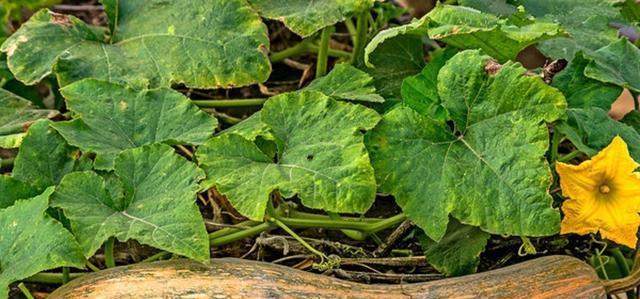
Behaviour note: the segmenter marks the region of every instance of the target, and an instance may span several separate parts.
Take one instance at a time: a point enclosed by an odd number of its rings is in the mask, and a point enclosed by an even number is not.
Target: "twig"
[[[378,257],[387,255],[390,250],[394,248],[398,240],[402,238],[413,228],[414,224],[410,220],[406,220],[400,224],[386,239],[381,245],[379,245],[377,249],[372,253],[374,257]]]

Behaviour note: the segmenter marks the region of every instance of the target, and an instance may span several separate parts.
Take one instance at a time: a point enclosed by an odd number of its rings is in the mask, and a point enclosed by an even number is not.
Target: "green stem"
[[[209,234],[209,238],[212,239],[218,238],[229,234],[243,230],[245,228],[224,228],[213,232]],[[252,221],[245,221],[238,224],[236,225],[243,227],[250,228],[257,225],[261,223],[262,222]]]
[[[364,53],[364,49],[367,42],[368,19],[369,13],[368,11],[360,13],[357,17],[356,33],[355,37],[351,63],[354,64],[359,64],[362,62],[362,58]]]
[[[210,245],[215,247],[220,246],[260,234],[262,232],[269,230],[273,228],[272,224],[268,222],[264,222],[255,226],[226,235],[220,237],[214,238],[210,238]]]
[[[105,264],[107,268],[111,268],[116,267],[113,253],[114,249],[115,239],[113,236],[106,241],[104,248]]]
[[[63,284],[65,284],[69,282],[70,280],[70,276],[69,278],[70,272],[70,271],[69,267],[63,267],[62,270],[62,274]]]
[[[332,57],[339,58],[351,58],[352,54],[349,52],[331,48],[330,49],[329,47],[327,55]],[[318,53],[319,51],[319,46],[313,44],[309,46],[309,49],[311,53]]]
[[[553,163],[557,160],[558,156],[558,149],[563,137],[559,132],[554,131],[552,138],[551,147],[550,162]]]
[[[85,263],[88,268],[92,271],[95,272],[99,272],[100,270],[99,268],[87,260]]]
[[[344,230],[344,229],[340,231],[348,237],[354,240],[361,241],[366,240],[367,236],[359,231],[355,230]],[[339,214],[330,212],[328,214],[332,221],[333,220],[342,220],[342,219]]]
[[[406,219],[405,215],[401,213],[392,217],[375,222],[369,223],[348,221],[344,220],[318,219],[302,219],[286,217],[277,217],[281,222],[290,227],[295,228],[313,228],[336,229],[340,229],[357,230],[363,233],[368,234],[374,233],[400,223]]]
[[[568,154],[558,158],[558,161],[561,162],[565,163],[581,155],[582,153],[581,151],[575,150]]]
[[[292,47],[283,50],[278,52],[275,52],[270,55],[270,59],[272,63],[283,61],[284,59],[301,55],[310,51],[309,44],[310,46],[311,39],[304,39],[299,43]]]
[[[308,250],[314,254],[318,256],[323,260],[328,259],[326,255],[323,253],[319,251],[314,248],[298,235],[291,229],[286,225],[277,219],[277,218],[272,217],[268,219],[271,222],[282,229],[291,236]]]
[[[331,37],[331,35],[335,29],[333,26],[328,26],[323,29],[321,33],[321,37],[320,42],[319,49],[317,57],[316,74],[316,79],[325,75],[327,71],[328,57],[329,44]]]
[[[170,256],[171,254],[171,253],[164,251],[162,251],[149,257],[140,262],[145,263],[146,263],[164,259],[165,258]]]
[[[34,299],[34,298],[31,293],[26,287],[24,284],[25,283],[20,283],[19,282],[18,287],[20,290],[24,295],[27,299]]]
[[[314,219],[331,220],[331,217],[323,215],[310,213],[301,212],[296,210],[290,210],[287,216],[293,218]],[[367,218],[345,217],[341,217],[343,221],[344,220],[356,222],[363,222],[367,223],[378,222],[382,220],[379,218]]]
[[[22,281],[29,282],[47,284],[63,284],[63,273],[54,273],[42,272],[44,273],[39,273],[32,276],[28,278],[22,280]],[[72,280],[87,274],[88,273],[69,273],[69,279]]]
[[[380,222],[371,223],[369,228],[363,231],[364,233],[368,233],[370,234],[378,232],[393,226],[399,224],[405,220],[407,219],[406,215],[402,213],[396,215],[386,219],[379,221]]]
[[[630,268],[628,264],[626,259],[619,248],[615,246],[615,248],[609,250],[615,261],[622,276],[622,277],[626,277],[630,275]],[[637,298],[634,291],[627,291],[626,294],[627,294],[627,298]]]
[[[355,45],[356,41],[357,30],[351,18],[347,18],[344,22],[345,26],[347,29],[349,33],[353,45]]]
[[[193,100],[191,102],[200,107],[213,108],[230,108],[243,107],[262,106],[268,99],[235,99],[233,100]]]

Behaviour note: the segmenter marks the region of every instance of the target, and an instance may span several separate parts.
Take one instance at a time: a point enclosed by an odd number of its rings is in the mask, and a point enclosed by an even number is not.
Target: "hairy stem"
[[[368,11],[360,13],[357,17],[356,34],[354,41],[354,46],[353,50],[351,64],[359,64],[363,62],[362,57],[363,59],[364,49],[367,42],[368,17],[370,15]]]
[[[223,100],[192,100],[192,103],[200,107],[213,108],[230,108],[243,107],[262,106],[268,99],[258,99],[245,99]]]
[[[325,75],[327,71],[328,57],[329,43],[331,38],[331,34],[334,32],[335,28],[332,26],[328,26],[323,29],[321,33],[321,37],[320,42],[319,49],[317,57],[316,74],[316,78],[321,77]]]
[[[113,252],[115,241],[115,239],[116,238],[112,237],[107,240],[107,241],[104,246],[104,248],[105,264],[107,268],[112,268],[116,266],[115,263]]]

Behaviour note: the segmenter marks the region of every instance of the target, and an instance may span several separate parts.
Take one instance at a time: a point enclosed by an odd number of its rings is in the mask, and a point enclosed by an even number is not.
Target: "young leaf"
[[[192,163],[187,161],[175,153],[171,147],[161,144],[157,144],[126,150],[119,154],[115,162],[115,175],[119,178],[122,188],[112,188],[113,184],[106,185],[105,179],[90,171],[71,173],[64,177],[52,198],[52,206],[61,208],[66,216],[71,222],[72,229],[81,246],[86,257],[92,256],[105,240],[113,236],[124,242],[133,238],[141,243],[201,261],[209,259],[208,238],[201,215],[194,201],[199,190],[198,182],[204,177],[204,173]]]
[[[285,94],[271,98],[260,112],[260,120],[270,128],[277,150],[277,163],[262,152],[257,145],[237,134],[225,134],[214,138],[198,149],[196,156],[207,174],[206,187],[216,186],[240,213],[251,219],[262,221],[271,192],[277,190],[287,199],[297,194],[305,206],[334,212],[363,213],[371,206],[375,197],[376,186],[373,173],[360,131],[370,129],[380,120],[375,111],[359,105],[335,101],[318,92],[305,91]]]
[[[32,106],[31,102],[4,89],[0,89],[0,135],[4,135],[21,132],[24,126],[30,122],[43,118],[53,117],[57,112],[50,110],[38,109]]]
[[[292,31],[303,37],[309,36],[323,28],[345,20],[355,14],[370,10],[373,6],[374,0],[352,0],[346,1],[324,0],[315,1],[301,0],[248,0],[251,4],[263,17],[280,20]]]
[[[392,38],[386,39],[370,53],[365,56],[367,66],[362,69],[374,77],[374,84],[379,94],[387,99],[400,96],[401,85],[404,78],[414,75],[420,72],[424,66],[423,42],[419,36],[411,35],[399,35]],[[366,49],[369,49],[369,44]]]
[[[0,50],[7,53],[9,67],[18,79],[28,84],[35,84],[54,70],[62,86],[84,78],[95,78],[118,82],[128,82],[155,87],[181,83],[194,88],[213,88],[245,85],[265,81],[268,77],[271,69],[266,50],[270,47],[266,27],[244,0],[149,1],[143,0],[104,0],[105,8],[111,22],[110,39],[108,43],[103,41],[101,36],[77,18],[44,10],[38,12],[15,33],[4,42]]]
[[[371,102],[384,102],[384,98],[377,94],[375,86],[373,86],[373,77],[366,73],[348,64],[337,64],[329,74],[315,80],[303,90],[311,90],[320,92],[334,99],[341,100],[341,99],[348,100]]]
[[[568,119],[559,123],[556,127],[558,131],[573,143],[577,149],[589,156],[593,156],[608,145],[615,136],[621,136],[627,144],[631,155],[635,160],[640,160],[640,134],[631,126],[614,120],[608,117],[607,111],[595,107],[584,109],[570,109],[567,111]]]
[[[609,26],[610,21],[622,20],[622,16],[610,1],[594,0],[515,0],[516,4],[523,5],[530,14],[536,17],[557,22],[568,32],[570,37],[563,37],[542,42],[538,47],[542,53],[555,59],[559,58],[572,59],[579,50],[587,54],[613,42],[617,39],[617,30]]]
[[[149,144],[168,142],[177,143],[201,144],[211,136],[217,125],[217,120],[204,113],[187,98],[181,94],[168,88],[163,88],[148,90],[137,90],[125,86],[92,79],[86,79],[64,87],[61,92],[66,99],[68,108],[79,116],[75,120],[51,124],[69,143],[83,150],[97,154],[95,167],[99,169],[112,169],[115,156],[123,150]]]
[[[479,257],[480,253],[484,250],[490,235],[477,227],[463,224],[453,218],[449,222],[445,236],[437,243],[424,234],[418,234],[418,239],[422,246],[426,260],[440,272],[450,276],[457,276],[475,273],[480,262]]]
[[[418,74],[404,79],[402,83],[401,90],[402,98],[404,103],[418,112],[423,115],[432,117],[437,119],[443,117],[446,113],[443,108],[437,92],[437,76],[440,70],[450,58],[454,56],[458,50],[452,47],[448,47],[433,52],[431,59],[425,68]]]
[[[7,298],[9,290],[8,285],[15,281],[26,278],[42,271],[64,266],[68,266],[80,268],[84,267],[85,260],[81,250],[73,236],[60,223],[48,216],[45,212],[48,207],[49,196],[54,192],[53,187],[49,187],[41,195],[25,200],[18,201],[12,206],[0,211],[0,228],[2,232],[0,236],[0,298]]]
[[[79,158],[77,149],[69,146],[61,136],[54,130],[50,128],[48,120],[40,120],[31,125],[20,147],[19,152],[15,160],[12,174],[13,178],[29,184],[38,192],[41,192],[48,187],[57,185],[64,175],[75,170]]]
[[[635,92],[640,92],[640,49],[624,38],[592,53],[590,57],[594,59],[586,66],[585,73],[586,76],[600,81],[615,84],[627,88]]]
[[[598,107],[607,110],[611,109],[611,104],[616,100],[622,91],[621,87],[615,85],[602,82],[585,76],[585,69],[591,61],[583,56],[582,52],[578,52],[575,57],[570,63],[567,69],[563,71],[554,77],[552,85],[562,91],[566,98],[569,108],[581,108]]]
[[[551,122],[563,115],[566,103],[561,93],[545,84],[539,77],[525,75],[526,70],[518,64],[509,62],[502,66],[476,51],[468,50],[455,55],[439,72],[437,90],[443,105],[448,111],[455,126],[454,132],[443,122],[429,119],[406,107],[399,107],[387,113],[375,129],[367,135],[367,143],[380,191],[392,194],[407,215],[434,240],[438,241],[444,236],[450,214],[466,224],[477,226],[490,233],[513,235],[541,236],[558,233],[560,219],[558,211],[551,207],[552,200],[547,191],[551,181],[550,170],[543,158],[548,146],[548,132],[544,121]]]

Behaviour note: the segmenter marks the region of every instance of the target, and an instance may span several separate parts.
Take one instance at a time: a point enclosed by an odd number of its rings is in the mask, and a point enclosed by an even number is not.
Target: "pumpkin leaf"
[[[49,187],[41,194],[29,199],[17,201],[13,206],[0,210],[0,227],[3,231],[0,235],[0,298],[8,298],[9,284],[15,281],[26,278],[42,271],[64,266],[83,268],[85,260],[75,239],[63,226],[63,225],[46,214],[49,197],[53,192],[53,187]]]
[[[585,76],[585,70],[591,60],[585,58],[582,52],[578,52],[567,68],[563,71],[554,77],[552,85],[562,91],[566,98],[569,108],[581,108],[598,107],[607,110],[611,109],[611,104],[616,100],[622,91],[622,88],[613,84],[605,83]]]
[[[53,110],[38,109],[33,106],[30,101],[1,88],[0,91],[0,135],[4,135],[22,132],[23,128],[27,126],[31,122],[41,119],[55,116],[57,112]]]
[[[21,144],[18,154],[14,162],[12,174],[13,178],[23,182],[28,183],[39,193],[48,187],[57,185],[64,175],[75,170],[80,164],[80,157],[77,150],[66,143],[64,139],[54,130],[49,126],[50,122],[47,120],[41,120],[34,123],[29,129]]]
[[[569,109],[567,112],[568,118],[557,124],[556,129],[574,144],[578,150],[592,157],[608,145],[609,145],[615,136],[620,136],[627,144],[631,155],[635,160],[640,160],[640,133],[630,125],[610,119],[606,110],[595,107],[583,109]]]
[[[477,227],[463,224],[453,218],[449,222],[445,236],[437,243],[424,234],[418,234],[418,239],[420,242],[426,258],[429,263],[440,272],[448,276],[457,276],[475,273],[480,262],[479,257],[480,253],[484,250],[490,235]]]
[[[517,8],[511,4],[507,3],[507,0],[458,0],[458,4],[460,5],[469,7],[498,16],[505,17],[511,16],[517,12]]]
[[[269,127],[277,148],[277,162],[261,151],[255,143],[237,134],[223,134],[200,146],[196,154],[198,160],[207,174],[206,187],[216,186],[239,212],[250,219],[262,220],[271,193],[277,189],[286,199],[297,194],[305,206],[334,212],[363,213],[371,206],[375,197],[375,180],[360,130],[370,130],[380,119],[375,111],[359,105],[335,101],[318,92],[304,91],[276,96],[268,101],[260,112],[260,121]]]
[[[72,121],[52,123],[52,125],[69,143],[83,150],[97,154],[95,167],[99,169],[112,169],[114,157],[123,150],[156,143],[176,143],[199,144],[207,140],[213,133],[217,125],[216,119],[203,112],[182,94],[167,88],[147,90],[137,90],[122,85],[91,79],[86,79],[64,87],[61,91],[67,102],[68,109],[74,112],[78,117]]]
[[[459,51],[451,47],[447,47],[443,49],[435,51],[431,56],[431,60],[419,74],[405,78],[402,83],[401,90],[402,98],[404,104],[412,108],[421,114],[427,116],[434,118],[441,118],[446,117],[446,112],[442,106],[437,90],[437,76],[440,70],[450,58],[454,56]]]
[[[626,88],[636,92],[640,92],[640,50],[626,39],[621,39],[592,53],[590,56],[592,60],[586,67],[584,72],[586,76],[603,82],[610,83]]]
[[[374,84],[379,94],[387,99],[400,97],[402,81],[407,77],[414,75],[420,72],[424,66],[424,57],[423,48],[421,37],[414,35],[398,35],[386,39],[373,49],[369,46],[379,37],[377,35],[364,50],[372,52],[365,55],[366,66],[361,68],[374,78]]]
[[[44,10],[39,11],[15,33],[4,42],[0,50],[6,53],[9,67],[17,79],[27,84],[35,84],[54,70],[62,86],[84,78],[94,78],[117,82],[128,82],[143,87],[156,87],[182,83],[191,88],[209,88],[241,86],[264,81],[268,78],[271,68],[266,52],[269,47],[266,26],[244,0],[151,1],[139,0],[122,1],[114,0],[103,0],[110,22],[109,39],[106,43],[101,35],[77,18]]]
[[[373,7],[374,0],[355,0],[345,1],[323,0],[316,1],[300,0],[249,0],[252,6],[264,17],[282,21],[287,28],[299,35],[303,37],[309,36],[323,28],[345,20],[355,14],[367,11]]]
[[[17,200],[22,199],[30,198],[34,196],[38,195],[38,192],[29,184],[16,179],[10,176],[6,175],[0,175],[0,210],[13,205]]]
[[[455,129],[451,129],[445,122],[433,120],[419,114],[412,109],[400,106],[385,114],[376,128],[367,135],[367,143],[380,191],[392,194],[407,216],[426,232],[431,239],[438,241],[445,235],[449,214],[466,224],[477,226],[490,233],[512,235],[542,236],[558,233],[560,216],[557,210],[551,207],[552,200],[547,191],[552,180],[549,168],[543,158],[548,146],[548,132],[544,122],[554,121],[563,115],[566,103],[561,93],[545,84],[538,76],[526,76],[526,69],[511,61],[501,66],[476,50],[466,50],[451,58],[438,74],[437,90],[443,105],[448,111]]]
[[[442,41],[452,46],[463,49],[482,49],[489,55],[500,61],[514,60],[519,52],[526,47],[544,40],[555,38],[564,34],[557,23],[530,20],[526,22],[513,22],[509,19],[502,19],[494,15],[482,12],[468,7],[447,5],[437,5],[434,9],[422,18],[405,25],[385,30],[379,33],[367,46],[365,50],[365,61],[371,67],[369,55],[375,52],[377,48],[388,39],[402,35],[412,35],[423,36],[427,33],[430,38]]]
[[[617,40],[617,30],[608,25],[613,21],[622,21],[623,17],[610,1],[594,0],[515,0],[516,5],[523,5],[528,13],[540,19],[558,22],[569,34],[569,37],[563,37],[541,42],[538,48],[545,55],[555,59],[562,58],[571,60],[579,50],[588,54]]]
[[[368,74],[348,64],[338,64],[326,75],[315,80],[304,89],[317,91],[337,100],[348,100],[368,102],[384,102],[384,98],[376,93],[376,89],[373,83],[374,79]]]
[[[176,154],[170,146],[159,144],[125,150],[119,154],[115,162],[114,172],[121,184],[121,188],[108,187],[104,178],[91,171],[71,173],[64,177],[52,198],[52,206],[61,208],[71,223],[72,230],[79,242],[86,257],[92,256],[105,240],[113,236],[123,242],[133,238],[141,243],[204,262],[209,258],[208,238],[200,212],[195,203],[196,194],[199,190],[198,182],[204,177],[204,173],[193,164]]]
[[[10,149],[15,148],[19,148],[26,134],[27,133],[17,133],[19,134],[15,134],[0,136],[0,148]]]

